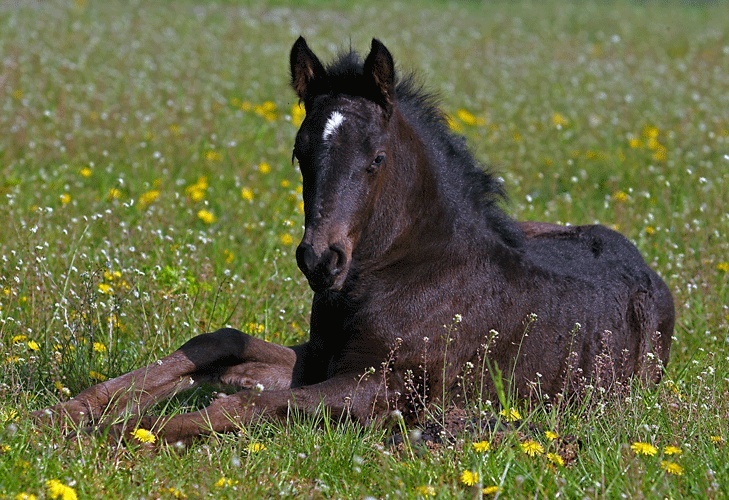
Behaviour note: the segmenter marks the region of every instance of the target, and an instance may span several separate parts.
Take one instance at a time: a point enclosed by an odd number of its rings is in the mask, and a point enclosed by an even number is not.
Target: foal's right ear
[[[307,98],[311,97],[313,88],[312,83],[317,81],[322,82],[327,76],[325,69],[317,57],[308,46],[304,38],[300,36],[294,44],[292,48],[290,56],[291,78],[291,83],[300,100],[306,102]]]

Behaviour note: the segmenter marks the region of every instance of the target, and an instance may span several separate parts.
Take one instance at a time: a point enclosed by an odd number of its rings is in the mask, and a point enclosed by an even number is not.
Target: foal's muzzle
[[[311,243],[303,242],[298,247],[296,253],[297,264],[306,277],[313,291],[320,293],[331,289],[336,290],[340,290],[345,280],[349,264],[349,259],[346,252],[342,246],[337,244],[332,244],[318,255]]]

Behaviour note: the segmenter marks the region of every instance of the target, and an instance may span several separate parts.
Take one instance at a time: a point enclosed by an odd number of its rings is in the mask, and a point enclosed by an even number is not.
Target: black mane
[[[433,155],[440,157],[437,164],[444,165],[452,185],[452,199],[468,199],[478,214],[509,246],[520,246],[523,241],[524,235],[517,225],[498,205],[509,200],[503,184],[491,171],[476,160],[468,148],[465,139],[451,130],[445,115],[440,108],[438,96],[425,90],[412,72],[402,77],[398,75],[396,87],[396,106],[420,137],[427,137]],[[332,95],[348,95],[371,99],[371,92],[364,77],[364,63],[356,51],[351,50],[341,54],[327,66],[327,86],[326,93]]]

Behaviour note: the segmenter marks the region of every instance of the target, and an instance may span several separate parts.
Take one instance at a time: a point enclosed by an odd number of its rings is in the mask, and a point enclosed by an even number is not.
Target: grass
[[[0,350],[0,498],[52,497],[73,491],[80,497],[196,498],[201,497],[469,497],[492,485],[505,497],[720,497],[728,495],[729,383],[729,201],[729,72],[729,17],[726,4],[689,2],[533,3],[349,2],[307,2],[296,8],[281,2],[191,2],[160,3],[78,2],[7,3],[0,8],[0,226]],[[499,169],[513,198],[507,210],[519,218],[578,224],[598,222],[615,227],[632,239],[674,292],[679,317],[665,381],[656,388],[632,387],[626,396],[558,410],[515,404],[522,415],[517,432],[468,438],[433,452],[385,447],[385,430],[298,420],[285,427],[262,422],[237,436],[213,436],[186,450],[110,446],[101,438],[70,439],[32,427],[27,413],[65,399],[102,378],[114,376],[163,356],[195,334],[230,324],[275,342],[290,344],[306,338],[310,293],[292,257],[301,234],[300,178],[290,162],[296,119],[294,94],[288,87],[287,51],[300,33],[324,60],[348,44],[365,51],[373,35],[384,40],[403,69],[413,69],[441,97],[443,105],[480,160]],[[570,452],[540,430],[578,437],[582,445]],[[536,440],[545,452],[530,456],[522,449],[525,440]],[[656,455],[642,455],[630,447],[637,441],[655,446]],[[475,451],[471,438],[492,443],[488,452]],[[565,455],[565,466],[546,452]]]

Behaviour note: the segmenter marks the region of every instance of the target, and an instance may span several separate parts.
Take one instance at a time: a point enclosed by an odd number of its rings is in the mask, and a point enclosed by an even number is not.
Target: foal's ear
[[[312,82],[324,80],[327,75],[325,69],[317,57],[308,46],[304,38],[300,36],[294,44],[291,51],[290,58],[291,84],[298,96],[300,100],[305,102],[310,95],[313,88]]]
[[[378,39],[372,39],[371,50],[364,63],[364,76],[371,79],[376,100],[385,110],[389,116],[394,102],[395,86],[395,73],[394,62],[392,56],[386,47]]]

